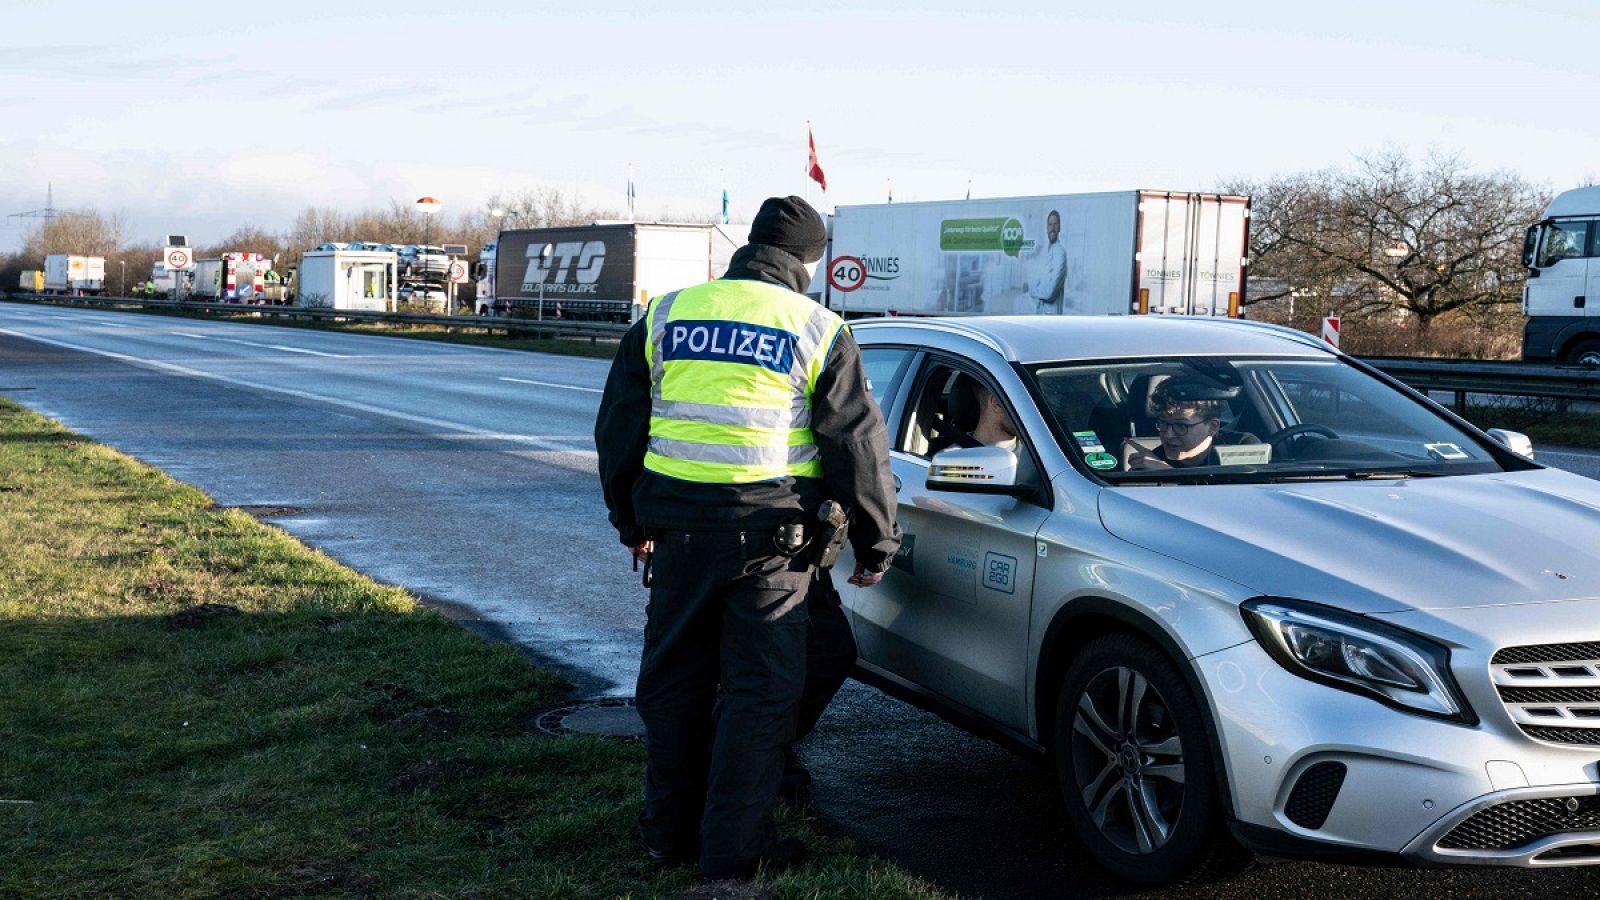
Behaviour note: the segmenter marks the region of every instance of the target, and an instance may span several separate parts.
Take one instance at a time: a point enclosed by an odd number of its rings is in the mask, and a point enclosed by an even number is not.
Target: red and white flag
[[[808,124],[808,130],[809,152],[807,170],[807,175],[813,180],[817,182],[823,191],[827,190],[825,174],[819,163],[814,137]]]

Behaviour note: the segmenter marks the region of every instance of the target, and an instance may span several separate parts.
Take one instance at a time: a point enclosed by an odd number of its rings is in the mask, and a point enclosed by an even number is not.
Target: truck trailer
[[[260,304],[269,302],[267,293],[268,273],[274,264],[268,257],[256,253],[230,252],[215,258],[196,260],[189,292],[194,299],[204,302],[219,302]]]
[[[335,249],[310,251],[302,255],[296,278],[297,288],[297,306],[347,310],[393,311],[396,300],[398,258],[394,251]]]
[[[830,218],[829,251],[809,293],[845,317],[889,315],[949,316],[1023,314],[1086,315],[1161,314],[1237,316],[1245,295],[1249,198],[1241,196],[1146,190],[1008,198],[839,206]]]
[[[1564,191],[1549,203],[1541,220],[1526,230],[1522,263],[1529,269],[1523,295],[1524,329],[1522,358],[1531,361],[1558,361],[1589,366],[1600,365],[1600,185]],[[1596,306],[1592,309],[1587,300],[1596,299]]]
[[[40,293],[44,292],[45,279],[43,270],[25,270],[20,273],[18,286],[20,291],[27,293]]]
[[[666,223],[597,223],[593,225],[504,231],[480,253],[477,275],[480,302],[486,299],[495,309],[526,317],[559,317],[627,322],[638,318],[649,298],[721,276],[739,242],[718,225]]]
[[[44,273],[44,292],[77,295],[99,294],[104,290],[105,259],[100,257],[65,254],[53,254],[46,257]]]

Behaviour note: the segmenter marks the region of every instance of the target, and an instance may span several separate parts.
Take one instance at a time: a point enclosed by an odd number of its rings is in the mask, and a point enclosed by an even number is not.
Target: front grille
[[[1568,833],[1600,830],[1600,797],[1588,796],[1512,801],[1480,810],[1445,835],[1436,845],[1441,849],[1488,851],[1501,851],[1517,849],[1545,837]]]
[[[1567,644],[1548,644],[1501,648],[1491,659],[1491,676],[1500,697],[1511,716],[1525,734],[1538,739],[1558,743],[1600,745],[1600,642],[1580,642]]]
[[[1285,805],[1285,815],[1292,822],[1304,828],[1315,830],[1323,826],[1337,797],[1347,773],[1345,764],[1337,762],[1323,762],[1311,766],[1300,776]]]
[[[1582,660],[1600,660],[1600,642],[1582,642],[1578,643],[1532,645],[1504,648],[1496,652],[1492,660],[1492,664],[1503,665],[1548,662],[1564,662]]]

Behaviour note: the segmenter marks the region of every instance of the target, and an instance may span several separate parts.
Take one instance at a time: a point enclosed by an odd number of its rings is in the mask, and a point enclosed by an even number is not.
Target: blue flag
[[[727,188],[724,186],[722,189],[721,208],[721,224],[729,224],[729,196]]]

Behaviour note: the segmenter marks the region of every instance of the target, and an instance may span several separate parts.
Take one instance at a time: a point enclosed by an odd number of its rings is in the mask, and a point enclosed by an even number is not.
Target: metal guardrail
[[[148,308],[201,312],[229,317],[276,318],[348,323],[433,325],[453,329],[504,332],[509,335],[536,336],[558,338],[618,339],[627,331],[628,325],[618,323],[464,315],[439,315],[416,313],[398,313],[277,305],[230,303],[208,303],[123,297],[75,297],[58,295],[16,294],[27,301],[66,305],[77,305],[111,309]]]
[[[1577,366],[1565,366],[1507,361],[1489,361],[1379,357],[1362,357],[1363,361],[1421,391],[1446,391],[1454,394],[1454,405],[1458,411],[1464,410],[1468,394],[1482,394],[1570,400],[1600,401],[1600,369]]]
[[[1453,392],[1456,410],[1464,410],[1469,393],[1569,400],[1600,401],[1600,369],[1507,361],[1487,361],[1393,357],[1359,357],[1363,361],[1421,391]],[[467,330],[500,331],[510,334],[593,339],[619,339],[630,326],[615,323],[410,313],[389,313],[305,307],[196,302],[114,297],[70,297],[55,295],[23,294],[26,300],[110,308],[163,308],[231,316],[271,317],[339,322],[430,325]]]

